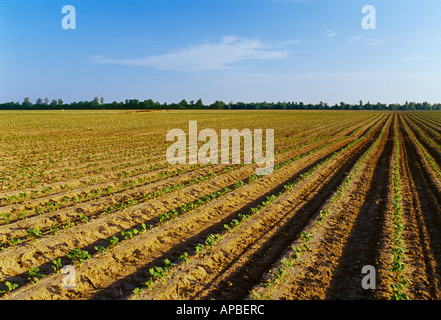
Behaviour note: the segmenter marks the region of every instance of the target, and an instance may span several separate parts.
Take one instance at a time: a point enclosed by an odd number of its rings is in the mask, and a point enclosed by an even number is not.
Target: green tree
[[[205,107],[202,101],[202,99],[201,99],[197,100],[197,101],[195,105],[197,109],[201,109]]]
[[[179,105],[179,109],[187,109],[188,107],[188,102],[184,99],[177,105]]]
[[[222,101],[215,101],[211,106],[210,104],[210,108],[215,109],[223,109],[223,108],[225,105],[226,104]]]
[[[93,102],[92,100],[91,105],[97,107],[95,106],[99,106],[99,99],[98,97],[94,97]]]
[[[24,100],[22,104],[23,107],[31,107],[34,105],[30,102],[30,98],[29,97],[25,97],[27,98],[24,98]]]

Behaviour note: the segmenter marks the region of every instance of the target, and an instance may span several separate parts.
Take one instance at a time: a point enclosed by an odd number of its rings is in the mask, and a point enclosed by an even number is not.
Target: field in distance
[[[344,111],[166,111],[144,112],[110,111],[3,111],[0,117],[0,299],[15,299],[281,299],[441,299],[441,114],[436,112]],[[165,153],[172,142],[166,142],[167,131],[176,128],[189,132],[189,121],[197,121],[198,129],[211,128],[220,134],[221,129],[274,129],[274,170],[270,175],[255,175],[256,164],[168,164]],[[71,287],[64,286],[69,278]]]

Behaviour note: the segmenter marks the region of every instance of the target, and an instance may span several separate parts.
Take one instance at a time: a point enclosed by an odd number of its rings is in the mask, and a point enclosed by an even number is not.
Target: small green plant
[[[312,239],[312,235],[306,232],[302,232],[301,237],[303,242],[307,243],[308,242]]]
[[[66,230],[71,228],[73,225],[73,224],[70,218],[69,218],[64,226],[63,226]]]
[[[16,245],[17,244],[22,243],[22,240],[18,238],[11,238],[8,242],[9,245],[12,246]]]
[[[109,247],[113,247],[114,246],[119,242],[119,238],[115,236],[114,236],[107,238],[108,243],[109,241]]]
[[[155,266],[155,267],[149,269],[150,274],[151,274],[154,279],[158,279],[162,280],[163,283],[167,283],[166,282],[167,271],[163,268]]]
[[[140,228],[137,229],[138,233],[142,233],[146,231],[147,229],[147,227],[145,223],[142,223]]]
[[[9,224],[10,223],[11,215],[12,214],[6,213],[2,213],[1,216],[3,220],[4,220],[6,224]]]
[[[54,235],[57,235],[58,231],[58,226],[54,225],[56,226],[50,226],[49,228],[51,232],[53,232]]]
[[[73,264],[76,264],[81,265],[86,259],[90,259],[91,258],[91,254],[88,252],[79,248],[75,248],[75,249],[69,251],[66,255],[67,257],[71,259]]]
[[[251,299],[254,300],[262,300],[262,296],[256,292],[253,292],[252,295]]]
[[[195,247],[197,248],[195,249],[197,254],[200,254],[198,255],[203,256],[204,250],[205,252],[205,245],[203,244],[199,244]]]
[[[37,227],[32,227],[27,230],[28,238],[38,238],[43,236],[42,231]]]
[[[82,214],[78,214],[80,215],[77,215],[77,217],[81,222],[86,223],[90,220],[89,219],[86,215]]]
[[[233,228],[239,225],[241,223],[236,219],[232,219],[231,223],[230,221],[230,226]]]
[[[282,259],[282,262],[285,268],[291,268],[293,266],[292,262],[288,259]]]
[[[44,277],[44,275],[38,272],[41,270],[37,267],[31,267],[31,268],[28,272],[28,279],[32,284],[36,284],[38,282],[40,278]]]
[[[206,246],[212,246],[221,239],[221,236],[218,234],[215,235],[211,234],[209,235],[208,235],[206,240],[205,243]]]
[[[55,259],[51,262],[53,263],[52,267],[54,271],[54,272],[59,273],[60,273],[62,267],[61,258],[56,258],[58,259]]]
[[[176,264],[171,262],[169,259],[165,259],[164,262],[165,266],[165,270],[167,271],[171,268],[175,266],[176,266]]]
[[[21,219],[27,216],[28,214],[29,213],[25,210],[21,210],[23,211],[18,215],[17,216],[18,219]]]
[[[19,285],[17,284],[12,283],[8,281],[6,281],[5,284],[7,288],[7,290],[0,290],[0,294],[1,293],[11,292],[17,288],[18,288]]]
[[[125,230],[121,231],[121,234],[125,240],[130,239],[132,239],[134,234],[133,230]]]
[[[138,295],[140,295],[143,291],[143,289],[142,289],[138,287],[133,290],[133,294]]]
[[[94,248],[97,252],[102,253],[107,249],[102,245],[98,245],[100,246],[95,246]]]
[[[179,259],[185,262],[186,266],[187,265],[189,260],[188,254],[189,253],[185,252],[181,255],[180,255]]]

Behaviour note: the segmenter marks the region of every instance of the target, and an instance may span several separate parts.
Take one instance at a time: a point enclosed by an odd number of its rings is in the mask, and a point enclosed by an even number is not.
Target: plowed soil
[[[133,113],[109,112],[104,115],[75,112],[70,115],[6,113],[2,133],[2,158],[0,166],[0,299],[153,299],[157,300],[194,299],[264,299],[287,300],[320,299],[387,300],[392,298],[397,274],[391,268],[394,258],[393,244],[397,236],[394,230],[394,163],[398,160],[403,227],[401,242],[403,253],[401,275],[409,280],[403,291],[408,299],[441,299],[441,126],[432,113],[366,112],[175,112]],[[275,130],[275,169],[271,175],[255,177],[256,165],[171,165],[166,162],[166,132],[174,127],[187,131],[190,120],[198,120],[199,129],[246,128]],[[63,289],[61,267],[71,265],[76,269],[75,289]],[[362,286],[364,265],[375,268],[375,288],[366,289]],[[295,260],[288,261],[308,235],[307,246]],[[75,248],[89,255],[82,261],[75,260],[71,254]],[[332,208],[322,222],[322,214],[326,208]]]

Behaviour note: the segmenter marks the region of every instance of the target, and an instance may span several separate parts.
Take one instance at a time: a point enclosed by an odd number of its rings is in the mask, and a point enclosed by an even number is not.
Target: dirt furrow
[[[252,285],[258,281],[263,273],[293,239],[299,236],[299,232],[324,201],[329,197],[334,187],[342,178],[357,158],[369,145],[369,138],[367,140],[358,144],[356,148],[332,161],[316,173],[304,184],[280,199],[269,209],[250,218],[239,231],[226,235],[207,257],[193,260],[190,265],[181,270],[177,271],[177,279],[165,285],[158,284],[158,288],[147,293],[141,298],[154,299],[241,299],[247,294]]]
[[[165,185],[169,182],[175,185],[186,181],[185,178],[189,176],[187,180],[198,174],[202,175],[211,169],[208,167],[204,167],[194,172],[189,171],[177,178],[168,178],[150,183],[145,184],[134,189],[130,188],[121,192],[116,192],[110,196],[106,196],[101,198],[75,204],[60,210],[33,216],[34,217],[27,216],[25,220],[18,220],[2,226],[0,226],[0,230],[1,240],[5,242],[9,239],[14,238],[21,238],[27,236],[27,230],[32,227],[38,227],[39,229],[48,228],[65,223],[67,219],[76,220],[78,214],[86,215],[88,219],[96,219],[96,212],[100,213],[105,208],[112,204],[118,203],[128,198],[133,198],[139,200],[143,200],[138,195],[143,193],[147,193],[153,190],[157,190]],[[336,137],[331,137],[323,140],[313,141],[300,145],[289,151],[276,156],[276,164],[297,155],[314,149],[330,141]],[[29,205],[13,206],[19,212],[32,209]],[[354,128],[348,127],[336,135],[342,137]],[[40,199],[34,201],[34,206],[40,206]],[[68,192],[62,196],[71,196],[75,194]],[[241,170],[247,170],[250,172],[254,169],[250,167],[247,169],[242,168]],[[53,200],[49,195],[47,199],[52,202]],[[167,172],[174,168],[168,168]]]
[[[132,241],[128,241],[127,245],[122,244],[115,248],[116,252],[110,252],[99,256],[96,260],[87,261],[81,269],[88,273],[88,280],[84,284],[83,292],[81,296],[86,297],[98,289],[93,287],[100,287],[110,285],[115,279],[106,276],[111,270],[116,274],[130,274],[136,272],[140,265],[142,266],[148,263],[180,243],[185,239],[191,238],[192,234],[195,236],[202,232],[208,226],[212,226],[220,223],[232,213],[240,210],[241,206],[245,206],[260,196],[266,194],[265,190],[270,190],[280,185],[280,181],[284,181],[288,178],[292,177],[293,172],[298,172],[302,166],[306,166],[317,159],[317,157],[322,157],[345,144],[343,140],[339,143],[331,148],[326,148],[302,161],[282,170],[273,176],[271,176],[248,188],[232,194],[227,199],[223,199],[219,208],[219,203],[214,203],[202,210],[178,219],[172,221],[163,227],[140,236],[140,238]],[[43,291],[50,295],[44,286],[41,287]],[[86,286],[90,282],[95,284],[92,286]]]
[[[312,241],[307,244],[309,250],[302,253],[295,265],[290,270],[285,282],[278,283],[277,290],[268,291],[259,287],[254,292],[262,297],[273,299],[365,299],[371,297],[374,292],[361,288],[361,270],[364,265],[372,265],[379,269],[384,269],[380,254],[386,243],[383,239],[383,224],[385,208],[384,194],[388,179],[387,174],[391,149],[389,128],[386,128],[384,135],[374,151],[360,168],[358,173],[338,203],[333,206],[332,213],[320,227],[312,225],[308,231],[314,235]]]
[[[441,299],[441,285],[440,281],[441,271],[441,230],[440,203],[436,190],[425,172],[428,168],[424,164],[421,155],[417,152],[418,148],[404,128],[403,123],[401,118],[400,127],[400,134],[402,159],[400,173],[402,177],[403,199],[404,199],[403,212],[405,227],[405,243],[407,246],[407,255],[408,259],[406,262],[409,266],[409,273],[408,277],[412,282],[409,286],[409,296],[413,299]]]
[[[98,162],[101,164],[99,170],[105,171],[105,174],[95,174],[92,169],[88,168],[88,165],[85,165],[85,170],[91,170],[84,173],[82,178],[77,178],[51,183],[47,183],[35,188],[21,188],[21,189],[8,192],[0,193],[0,198],[17,197],[24,193],[31,194],[36,191],[40,192],[44,189],[48,189],[48,188],[61,191],[68,191],[75,192],[78,188],[82,188],[92,180],[102,181],[102,183],[113,183],[118,182],[122,179],[117,174],[129,170],[136,172],[136,175],[125,176],[124,179],[137,178],[146,174],[145,170],[151,171],[149,168],[153,166],[160,165],[164,166],[166,163],[164,159],[158,161],[152,162],[152,160],[161,158],[158,156],[156,157],[150,157],[148,165],[144,163],[132,166],[132,162],[120,162],[116,159],[111,160],[112,164],[103,167],[103,161]],[[276,147],[275,152],[282,151],[285,149],[301,144],[305,140],[307,141],[311,137],[299,138],[303,135],[295,136],[295,140],[294,143],[288,133],[288,137],[285,139],[279,139]],[[315,131],[315,136],[319,136],[323,133],[327,133],[327,136],[337,135],[349,127],[359,126],[360,123],[353,122],[349,125],[336,128],[333,132],[328,133],[330,130],[326,127],[326,131],[314,129],[310,129]],[[72,174],[72,170],[67,167],[63,167],[63,171],[69,171],[64,175],[68,176]],[[77,176],[78,172],[82,167],[77,165],[75,167],[75,176]],[[0,206],[1,211],[3,212],[7,210],[8,205]],[[122,166],[121,170],[113,170],[117,167]],[[51,170],[51,176],[58,172]],[[285,144],[281,144],[282,140],[287,140]],[[333,128],[335,127],[332,123],[329,127]],[[283,134],[278,131],[278,135]],[[95,187],[95,183],[93,185],[89,187]],[[128,163],[130,167],[126,167]],[[121,158],[126,160],[126,157]]]

